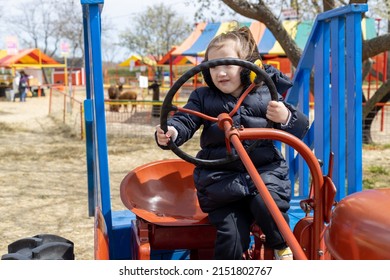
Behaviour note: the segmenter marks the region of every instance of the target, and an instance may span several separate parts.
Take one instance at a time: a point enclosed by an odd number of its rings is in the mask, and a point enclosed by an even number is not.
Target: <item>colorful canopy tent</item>
[[[205,51],[209,43],[215,36],[233,29],[238,26],[248,26],[258,44],[259,51],[267,63],[272,64],[288,75],[292,75],[291,64],[284,51],[271,32],[263,23],[257,21],[247,22],[233,22],[202,23],[198,23],[192,33],[185,39],[183,43],[174,49],[170,54],[174,58],[170,59],[168,57],[167,61],[175,61],[177,57],[186,57],[191,56],[199,58],[204,57]],[[295,41],[299,48],[304,49],[307,40],[311,32],[313,22],[309,20],[286,20],[281,23]],[[373,19],[369,18],[363,18],[362,23],[363,35],[366,40],[375,36],[375,24]]]
[[[163,85],[169,84],[173,76],[177,77],[181,76],[184,72],[188,70],[194,66],[197,65],[203,61],[203,57],[186,56],[180,55],[176,56],[172,56],[172,52],[176,50],[176,47],[173,47],[170,51],[161,58],[157,63],[157,65],[162,67],[164,74],[164,78]],[[169,74],[170,78],[169,76],[165,74]],[[169,80],[166,79],[169,78]]]
[[[0,50],[0,59],[8,55],[8,54],[7,50]]]
[[[203,57],[208,43],[217,35],[230,30],[234,29],[237,25],[237,22],[222,22],[218,23],[198,23],[195,29],[185,41],[172,52],[173,56],[181,55],[188,56],[198,56]],[[238,23],[241,26],[248,26],[258,44],[259,49],[262,55],[266,54],[275,55],[285,55],[283,50],[272,34],[263,23],[256,21],[251,22],[244,22]],[[312,22],[310,21],[286,20],[282,24],[297,43],[299,47],[303,48],[310,33]]]
[[[216,36],[224,32],[234,29],[237,25],[242,26],[248,26],[252,33],[258,45],[259,50],[262,55],[273,55],[284,56],[285,52],[284,51],[271,32],[263,23],[256,21],[251,22],[229,22],[207,23],[199,23],[185,41],[170,54],[173,56],[194,56],[203,57],[208,44]],[[313,22],[306,20],[301,21],[297,20],[286,20],[281,23],[300,48],[303,49],[310,34]],[[365,18],[362,20],[363,36],[369,39],[376,36],[374,19],[369,18]]]
[[[171,64],[177,66],[191,66],[196,65],[202,62],[203,58],[191,56],[186,56],[180,55],[172,57],[172,52],[177,48],[175,47],[173,48],[157,62],[157,65],[167,65]]]
[[[6,55],[0,59],[0,67],[9,68],[38,68],[38,69],[46,67],[46,68],[61,67],[65,67],[65,65],[58,62],[49,56],[45,54],[38,49],[28,49],[19,51],[17,54],[10,55]]]
[[[248,26],[258,45],[259,49],[262,55],[267,55],[272,57],[281,56],[285,57],[285,53],[270,31],[266,27],[263,23],[257,21],[249,22],[239,22],[233,21],[231,22],[207,23],[204,22],[198,23],[193,31],[182,44],[168,54],[171,58],[167,57],[166,61],[171,61],[173,65],[179,57],[196,57],[196,64],[199,64],[203,59],[207,47],[210,41],[216,36],[220,34],[231,30],[237,27],[237,23],[240,26]],[[303,48],[310,33],[312,22],[310,21],[286,20],[283,25],[289,33],[296,41],[299,47]],[[290,67],[287,58],[279,59],[273,59],[272,64],[286,73],[291,72]]]
[[[363,18],[362,21],[362,28],[363,38],[364,40],[368,40],[376,37],[377,36],[375,19],[371,18]]]
[[[134,65],[134,67],[138,67],[145,68],[146,71],[147,69],[147,75],[149,80],[153,79],[155,74],[153,69],[157,64],[157,63],[154,58],[146,56],[142,56],[134,54],[128,58],[124,61],[117,65],[120,67],[128,67],[131,69]]]
[[[240,26],[248,26],[258,45],[258,47],[263,57],[266,55],[270,58],[279,57],[283,58],[272,59],[271,64],[273,64],[287,74],[291,71],[289,62],[282,48],[270,31],[264,24],[258,21],[248,22],[239,22],[233,21],[231,22],[205,23],[206,22],[198,23],[193,31],[182,44],[172,51],[170,55],[174,57],[170,60],[175,61],[176,57],[185,56],[192,56],[197,58],[197,64],[199,64],[204,56],[208,44],[215,36],[233,29],[237,27],[237,23]],[[282,23],[288,32],[296,42],[300,48],[303,48],[310,33],[312,26],[312,21],[287,20]]]
[[[42,70],[43,68],[66,67],[65,64],[58,63],[56,60],[45,54],[38,49],[27,49],[21,50],[15,54],[10,54],[6,51],[0,51],[0,68],[8,74],[2,75],[1,84],[5,84],[0,91],[10,86],[15,75],[15,71],[18,69],[24,69],[28,75],[33,75],[29,82],[30,86],[38,86],[38,89],[40,89],[40,85],[44,84],[43,78],[45,78]]]
[[[138,55],[131,55],[129,58],[119,64],[120,67],[129,67],[133,60],[134,66],[148,65],[146,66],[154,66],[157,64],[155,60],[146,56],[143,57]]]

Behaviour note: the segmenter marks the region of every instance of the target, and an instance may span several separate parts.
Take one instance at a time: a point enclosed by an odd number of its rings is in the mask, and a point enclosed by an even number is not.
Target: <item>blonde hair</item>
[[[235,42],[235,45],[238,56],[238,58],[249,61],[253,62],[261,58],[260,54],[258,50],[257,44],[250,30],[247,26],[242,27],[237,27],[231,31],[226,32],[218,35],[211,40],[206,50],[205,55],[205,61],[208,61],[208,54],[210,49],[218,49],[225,45],[226,41],[231,40]]]

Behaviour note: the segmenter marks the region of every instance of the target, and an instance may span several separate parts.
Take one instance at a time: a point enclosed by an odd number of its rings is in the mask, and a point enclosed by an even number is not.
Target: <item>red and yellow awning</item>
[[[8,54],[0,58],[0,67],[11,68],[42,68],[47,67],[45,68],[56,67],[65,67],[65,65],[58,62],[56,60],[45,54],[38,49],[27,49],[19,51],[17,54],[8,55]]]

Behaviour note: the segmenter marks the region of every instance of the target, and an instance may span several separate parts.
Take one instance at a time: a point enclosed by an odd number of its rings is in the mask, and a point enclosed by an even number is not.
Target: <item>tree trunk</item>
[[[298,65],[302,52],[295,42],[285,29],[280,21],[268,7],[263,0],[259,0],[256,4],[250,3],[249,1],[229,0],[223,0],[221,1],[234,11],[244,16],[261,22],[265,24],[267,28],[271,31],[275,38],[280,43],[286,54],[295,68]]]
[[[302,52],[298,47],[294,41],[283,27],[281,22],[268,7],[264,1],[265,0],[259,0],[255,2],[239,0],[222,0],[223,3],[239,14],[244,16],[264,23],[280,44],[294,67],[297,67],[301,57]],[[379,102],[387,102],[390,98],[390,92],[386,85],[389,83],[387,81],[372,97],[363,108],[367,113],[363,115],[363,128],[365,133],[370,130],[372,120],[378,110],[375,104]],[[388,33],[362,42],[362,60],[365,61],[368,59],[386,51],[390,50],[390,34]],[[335,6],[334,0],[324,0],[323,7],[326,10]],[[349,3],[367,3],[367,0],[350,0]],[[367,141],[372,141],[369,135]],[[316,1],[311,1],[316,3]]]
[[[387,103],[390,99],[390,79],[383,83],[382,85],[375,93],[373,97],[369,99],[363,108],[363,117],[362,115],[363,123],[363,144],[372,144],[373,142],[371,135],[371,126],[374,119],[379,110],[383,108],[382,106],[377,106],[376,103]]]
[[[335,1],[333,0],[323,0],[323,7],[324,11],[328,11],[334,9],[335,7]]]

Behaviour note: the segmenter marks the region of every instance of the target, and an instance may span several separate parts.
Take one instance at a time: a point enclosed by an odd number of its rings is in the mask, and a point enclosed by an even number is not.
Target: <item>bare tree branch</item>
[[[295,42],[284,28],[279,20],[262,0],[259,0],[257,4],[252,4],[247,1],[239,0],[223,0],[223,2],[236,12],[244,16],[261,22],[265,24],[269,29],[283,48],[286,54],[289,58],[294,66],[297,66],[302,52]]]
[[[385,34],[363,42],[363,52],[362,50],[363,56],[363,60],[365,60],[369,58],[377,55],[386,51],[390,51],[390,34],[388,33],[386,34]]]

